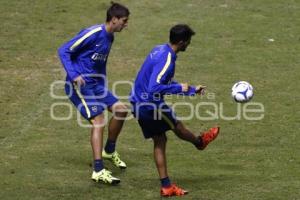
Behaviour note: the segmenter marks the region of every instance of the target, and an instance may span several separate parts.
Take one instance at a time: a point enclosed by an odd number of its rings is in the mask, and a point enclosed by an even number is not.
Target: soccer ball
[[[253,88],[251,84],[245,81],[240,81],[236,83],[235,83],[232,88],[232,96],[235,101],[241,103],[250,101],[254,94],[253,92]]]

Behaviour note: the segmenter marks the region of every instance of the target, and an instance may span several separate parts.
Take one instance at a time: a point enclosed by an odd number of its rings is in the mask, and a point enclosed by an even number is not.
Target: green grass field
[[[191,192],[184,199],[217,200],[300,200],[300,140],[299,136],[300,124],[300,55],[300,2],[296,0],[125,0],[120,1],[130,8],[131,14],[128,29],[116,35],[108,63],[108,75],[110,85],[119,80],[133,81],[143,60],[153,46],[167,42],[169,28],[177,23],[188,23],[197,33],[187,51],[178,55],[176,79],[180,82],[187,81],[192,84],[202,83],[208,86],[208,92],[215,94],[215,99],[200,98],[190,100],[173,98],[169,101],[190,102],[194,104],[201,102],[213,102],[224,105],[224,115],[232,116],[236,113],[237,105],[231,98],[230,94],[233,83],[239,80],[247,80],[255,87],[255,96],[252,101],[264,104],[264,118],[258,121],[240,120],[225,120],[220,117],[216,120],[202,121],[195,118],[185,122],[191,129],[198,132],[216,124],[221,124],[221,133],[217,140],[202,152],[195,150],[193,146],[178,139],[170,131],[168,146],[168,157],[169,173],[172,180]],[[92,155],[89,140],[89,129],[77,125],[75,108],[72,107],[73,114],[71,120],[57,121],[50,118],[51,105],[55,103],[70,103],[66,100],[51,98],[50,90],[53,81],[64,80],[65,73],[56,55],[57,48],[84,27],[103,22],[109,1],[97,0],[62,0],[0,0],[0,88],[0,125],[0,200],[21,199],[40,199],[159,199],[159,182],[152,155],[152,143],[144,139],[135,120],[128,120],[119,139],[118,150],[128,165],[128,169],[123,172],[113,167],[111,163],[105,163],[110,170],[123,181],[116,187],[94,183],[90,180]],[[67,106],[56,106],[54,112],[56,116],[65,117],[70,114]],[[122,84],[118,89],[119,96],[129,94],[130,87]],[[56,95],[64,96],[63,89],[58,86],[53,89]],[[180,116],[186,116],[189,112],[183,107],[176,112]],[[210,110],[210,106],[202,110]]]

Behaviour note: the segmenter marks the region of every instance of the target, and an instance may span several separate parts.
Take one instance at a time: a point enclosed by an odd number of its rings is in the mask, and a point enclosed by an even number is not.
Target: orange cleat
[[[200,150],[204,150],[208,144],[214,140],[218,135],[220,130],[220,127],[214,127],[212,128],[211,128],[207,131],[203,133],[200,137],[202,141],[202,145],[196,147]]]
[[[172,186],[166,187],[161,187],[160,194],[161,192],[161,196],[165,197],[178,196],[182,196],[188,194],[188,191],[184,190],[183,189],[179,187],[174,184],[170,185]]]

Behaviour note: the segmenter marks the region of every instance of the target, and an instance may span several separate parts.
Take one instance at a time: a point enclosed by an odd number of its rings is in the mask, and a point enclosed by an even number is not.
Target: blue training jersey
[[[104,86],[106,81],[106,65],[111,46],[115,37],[112,33],[108,33],[105,28],[105,24],[91,26],[91,27],[81,30],[74,38],[62,45],[58,50],[58,54],[67,74],[67,80],[72,81],[80,75],[83,77],[87,84],[92,83],[96,83],[100,84]]]
[[[188,92],[182,92],[182,85],[173,80],[175,72],[175,64],[177,56],[169,44],[162,44],[164,45],[159,45],[153,48],[147,57],[138,73],[131,92],[130,97],[130,102],[135,103],[150,103],[159,104],[164,102],[163,96],[167,94],[195,95],[196,91],[195,86],[190,86]]]

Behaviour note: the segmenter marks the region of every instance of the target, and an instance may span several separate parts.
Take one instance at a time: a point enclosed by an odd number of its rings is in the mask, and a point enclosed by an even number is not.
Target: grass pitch
[[[172,98],[173,102],[190,102],[195,105],[200,102],[213,102],[224,105],[224,116],[235,116],[238,106],[230,98],[230,89],[234,82],[240,80],[247,80],[254,86],[255,92],[254,102],[261,102],[264,106],[264,118],[258,121],[238,120],[224,120],[218,111],[218,119],[207,121],[194,118],[185,122],[191,129],[198,132],[216,124],[221,124],[221,133],[217,140],[203,152],[198,152],[190,145],[176,138],[173,134],[169,132],[168,153],[169,174],[172,180],[191,192],[184,199],[273,200],[300,199],[300,186],[299,131],[300,71],[299,64],[300,2],[293,0],[230,0],[226,1],[208,0],[147,0],[143,1],[125,0],[121,2],[130,8],[131,14],[128,29],[116,36],[108,64],[108,77],[110,85],[119,80],[133,81],[137,71],[147,54],[154,45],[167,42],[169,28],[176,23],[188,23],[197,33],[187,51],[179,54],[176,73],[176,79],[180,82],[187,81],[192,84],[202,83],[208,86],[208,92],[214,94],[214,99],[202,98],[188,100]],[[82,28],[104,21],[105,12],[110,2],[93,0],[83,1],[75,0],[71,1],[1,0],[0,13],[1,26],[0,33],[0,106],[1,110],[0,155],[0,199],[131,199],[159,199],[159,181],[152,157],[152,142],[144,140],[137,124],[134,120],[127,121],[117,147],[128,166],[127,171],[121,171],[106,162],[106,166],[123,181],[116,187],[93,183],[90,179],[92,156],[89,141],[89,129],[79,127],[76,121],[76,112],[72,106],[71,119],[62,121],[53,120],[50,116],[53,103],[70,103],[65,99],[53,98],[50,94],[52,82],[64,79],[64,72],[56,55],[57,48]],[[68,117],[70,113],[69,107],[62,105],[54,108],[55,117]],[[130,89],[129,85],[123,85],[118,88],[118,95],[127,95]],[[55,85],[53,92],[59,96],[64,96],[63,89]],[[182,108],[177,111],[178,116],[185,116],[189,114],[187,109]],[[211,111],[211,106],[202,110]]]

